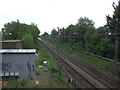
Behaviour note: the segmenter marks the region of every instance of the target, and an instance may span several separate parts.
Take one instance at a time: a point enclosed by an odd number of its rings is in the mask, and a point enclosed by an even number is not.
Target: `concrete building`
[[[1,76],[3,80],[16,79],[23,78],[30,79],[34,79],[35,77],[35,61],[37,57],[35,53],[36,53],[36,49],[0,49],[0,54],[2,54],[2,62],[0,64],[0,70],[1,68],[2,72],[0,72],[0,78]]]
[[[22,41],[20,40],[3,40],[5,41],[0,41],[0,45],[2,46],[2,49],[22,49]]]

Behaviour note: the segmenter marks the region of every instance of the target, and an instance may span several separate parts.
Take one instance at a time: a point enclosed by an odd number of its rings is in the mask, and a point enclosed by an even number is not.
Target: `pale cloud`
[[[76,24],[78,19],[81,17],[85,17],[85,16],[91,19],[95,22],[95,25],[96,27],[104,25],[106,22],[106,15],[110,14],[111,16],[113,12],[112,2],[115,1],[117,4],[118,0],[1,0],[0,3],[0,28],[2,28],[4,24],[8,22],[15,21],[19,18],[20,22],[29,24],[32,22],[36,23],[38,26],[42,34],[43,33],[46,31],[50,33],[53,28],[60,27],[66,27],[71,24]]]

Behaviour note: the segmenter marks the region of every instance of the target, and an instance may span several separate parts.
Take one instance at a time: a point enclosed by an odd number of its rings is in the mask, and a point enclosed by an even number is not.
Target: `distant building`
[[[21,49],[22,47],[22,41],[20,40],[3,40],[5,41],[0,41],[0,43],[2,47],[2,49]]]
[[[0,62],[0,70],[1,68],[0,72],[1,70],[3,71],[1,72],[0,73],[0,78],[1,76],[3,80],[18,79],[20,78],[33,79],[35,78],[35,60],[37,57],[35,53],[36,53],[36,49],[0,49],[0,54],[2,54],[2,62]]]

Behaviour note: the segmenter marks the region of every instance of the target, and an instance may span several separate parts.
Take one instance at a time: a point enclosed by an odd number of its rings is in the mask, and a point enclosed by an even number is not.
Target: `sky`
[[[114,10],[112,6],[112,2],[115,2],[117,5],[118,0],[0,0],[0,31],[4,26],[4,24],[13,21],[17,21],[18,18],[21,24],[22,23],[31,24],[31,22],[36,23],[42,35],[45,31],[46,32],[50,33],[53,28],[57,29],[57,27],[63,28],[64,26],[65,28],[67,27],[71,24],[75,24],[77,23],[79,18],[82,17],[87,17],[95,22],[95,27],[97,28],[106,24],[106,15],[112,15]]]

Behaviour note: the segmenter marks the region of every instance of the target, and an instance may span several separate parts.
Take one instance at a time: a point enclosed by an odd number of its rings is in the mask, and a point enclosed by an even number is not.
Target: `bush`
[[[22,39],[23,41],[23,48],[35,48],[34,42],[33,41],[33,37],[29,34],[25,34],[27,35],[24,35]]]
[[[16,81],[15,82],[14,80],[13,85],[12,85],[8,88],[29,88],[29,84],[27,79],[21,79]]]

